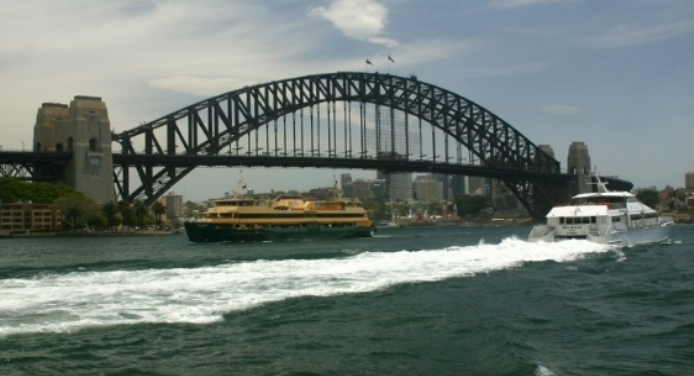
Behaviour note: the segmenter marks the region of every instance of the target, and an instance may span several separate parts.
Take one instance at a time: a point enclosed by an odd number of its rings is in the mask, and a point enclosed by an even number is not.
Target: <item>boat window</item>
[[[565,224],[565,219],[564,217],[560,217],[559,219],[559,223],[561,224]]]
[[[593,224],[597,223],[597,222],[596,218],[597,217],[594,216],[590,217],[592,225]]]

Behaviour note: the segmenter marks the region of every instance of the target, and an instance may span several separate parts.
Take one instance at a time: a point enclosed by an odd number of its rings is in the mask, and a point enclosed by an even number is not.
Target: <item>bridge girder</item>
[[[73,155],[69,152],[53,152],[37,153],[30,151],[5,151],[0,153],[0,176],[5,177],[9,177],[26,180],[60,181],[64,179],[64,166]]]
[[[520,132],[499,117],[470,100],[440,87],[420,81],[415,76],[403,77],[386,74],[351,72],[339,72],[294,78],[246,87],[207,99],[127,131],[112,135],[112,139],[121,145],[121,155],[114,154],[114,164],[120,166],[113,173],[119,195],[130,200],[141,200],[151,203],[203,162],[177,162],[176,155],[213,157],[220,154],[228,146],[246,136],[250,139],[252,133],[270,122],[318,104],[340,102],[367,103],[402,111],[436,127],[475,155],[487,172],[477,169],[471,175],[496,177],[502,180],[530,212],[536,214],[538,203],[545,207],[552,202],[547,191],[547,179],[567,181],[567,176],[560,177],[560,164],[539,148]],[[133,166],[142,184],[130,193],[129,166]],[[284,158],[277,165],[305,166],[307,159],[297,160],[277,155],[271,158]],[[446,147],[443,163],[434,161],[437,169],[444,169],[444,165],[461,166],[460,156],[456,163],[448,163],[451,158]],[[431,172],[406,157],[405,163],[411,171]],[[255,149],[255,159],[244,161],[244,165],[262,165],[261,155]],[[144,144],[144,152],[138,153],[135,149],[134,143]],[[363,154],[358,156],[350,155],[353,163],[365,158]],[[157,156],[172,157],[163,163],[156,162]],[[154,166],[164,166],[156,172]],[[142,159],[128,159],[139,155]],[[328,159],[338,157],[331,154]],[[313,160],[315,166],[322,165]],[[495,175],[493,171],[504,171]]]

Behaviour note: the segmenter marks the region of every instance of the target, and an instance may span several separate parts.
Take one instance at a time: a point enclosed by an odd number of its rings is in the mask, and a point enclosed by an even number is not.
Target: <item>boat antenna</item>
[[[606,193],[610,191],[607,188],[607,186],[608,182],[603,182],[600,178],[599,174],[597,172],[597,168],[595,168],[593,174],[592,174],[595,178],[596,182],[594,183],[587,183],[590,184],[596,184],[598,193]]]
[[[240,198],[243,194],[244,189],[248,186],[247,185],[244,181],[243,179],[243,175],[242,164],[240,167],[240,175],[238,183],[233,195],[234,198]]]

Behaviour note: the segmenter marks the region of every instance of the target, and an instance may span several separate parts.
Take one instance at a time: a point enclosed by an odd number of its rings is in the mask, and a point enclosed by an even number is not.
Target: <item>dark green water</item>
[[[240,244],[189,244],[183,235],[164,237],[41,239],[0,239],[0,375],[523,375],[694,375],[694,226],[680,225],[673,227],[671,244],[615,249],[577,240],[551,244],[531,244],[523,241],[530,228],[407,228],[382,231],[374,238],[327,242]]]

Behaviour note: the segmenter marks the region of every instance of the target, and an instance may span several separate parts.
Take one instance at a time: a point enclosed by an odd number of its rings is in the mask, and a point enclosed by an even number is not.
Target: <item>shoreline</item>
[[[43,232],[33,232],[30,231],[26,232],[0,232],[0,239],[5,238],[5,239],[12,238],[27,238],[50,237],[83,237],[87,238],[100,237],[112,237],[135,236],[166,236],[179,234],[179,231],[125,231],[103,232],[65,232],[61,231]]]

